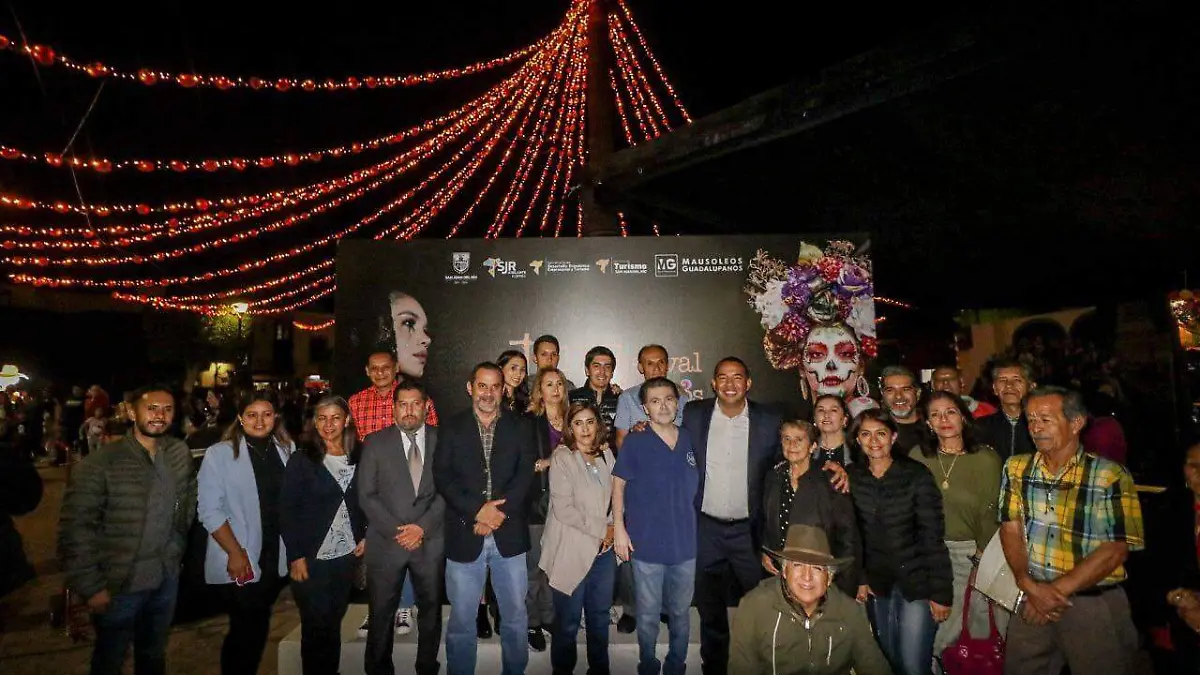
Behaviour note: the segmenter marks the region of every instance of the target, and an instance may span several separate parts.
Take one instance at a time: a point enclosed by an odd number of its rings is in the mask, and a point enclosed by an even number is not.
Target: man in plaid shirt
[[[1079,438],[1087,416],[1079,393],[1058,387],[1042,387],[1031,391],[1024,406],[1037,452],[1012,456],[1005,465],[1000,494],[1001,539],[1005,556],[1026,599],[1020,613],[1009,626],[1004,672],[1014,674],[1059,672],[1065,662],[1073,673],[1133,673],[1137,639],[1127,597],[1120,584],[1128,577],[1124,565],[1130,551],[1144,549],[1141,512],[1132,477],[1122,465],[1083,451]]]
[[[389,352],[374,352],[368,358],[366,373],[371,382],[371,386],[351,396],[348,402],[359,440],[362,441],[367,435],[393,424],[393,408],[396,386],[398,382],[399,365],[394,355]],[[432,401],[430,399],[426,414],[426,425],[437,426],[438,418]]]

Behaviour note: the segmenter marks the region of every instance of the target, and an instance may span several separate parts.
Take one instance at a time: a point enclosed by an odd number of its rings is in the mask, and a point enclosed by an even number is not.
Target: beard
[[[170,424],[165,424],[158,430],[156,430],[150,426],[139,421],[136,425],[138,432],[144,436],[151,438],[158,438],[167,435],[170,429]]]

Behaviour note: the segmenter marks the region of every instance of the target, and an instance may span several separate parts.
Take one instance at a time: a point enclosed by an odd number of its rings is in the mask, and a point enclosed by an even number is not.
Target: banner
[[[617,355],[614,381],[625,388],[641,382],[635,356],[643,344],[660,343],[669,352],[670,378],[681,386],[681,400],[710,398],[713,367],[723,356],[739,356],[751,368],[752,399],[794,411],[812,389],[805,384],[805,342],[810,334],[837,338],[839,330],[852,336],[852,348],[812,349],[810,383],[841,378],[851,390],[868,354],[860,350],[865,336],[874,352],[873,310],[866,236],[772,236],[462,240],[425,240],[410,242],[344,241],[339,244],[337,264],[337,324],[334,390],[345,397],[369,385],[364,368],[369,354],[380,349],[398,353],[402,373],[424,380],[442,417],[466,409],[471,404],[465,388],[472,366],[513,348],[524,351],[533,371],[532,343],[541,334],[553,334],[561,343],[560,369],[579,387],[585,384],[583,356],[592,346],[605,345]],[[854,321],[869,323],[869,337],[862,326],[845,327]]]

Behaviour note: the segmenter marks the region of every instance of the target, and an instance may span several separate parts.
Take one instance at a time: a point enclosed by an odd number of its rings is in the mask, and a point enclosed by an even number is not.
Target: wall
[[[1082,316],[1095,310],[1094,306],[1041,314],[1031,315],[971,326],[972,348],[958,353],[958,366],[963,374],[964,391],[970,391],[984,366],[991,357],[1011,346],[1013,336],[1020,327],[1033,320],[1042,319],[1052,320],[1062,326],[1063,330],[1069,333],[1073,323]]]

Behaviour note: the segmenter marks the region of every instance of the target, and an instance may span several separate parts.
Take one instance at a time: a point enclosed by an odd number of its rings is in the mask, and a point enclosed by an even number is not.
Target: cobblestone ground
[[[45,494],[39,508],[30,515],[17,519],[17,526],[24,539],[26,550],[38,572],[38,578],[6,600],[3,608],[4,632],[0,634],[0,672],[4,675],[81,675],[87,673],[91,649],[90,642],[73,643],[61,629],[52,628],[49,621],[51,602],[61,592],[62,579],[54,552],[59,512],[67,474],[62,468],[44,467],[39,470],[45,484]],[[170,640],[167,670],[174,675],[199,675],[219,672],[219,652],[228,621],[222,616],[174,625]],[[285,590],[277,603],[268,644],[259,672],[264,675],[274,675],[277,671],[277,648],[279,641],[299,625],[299,616],[289,591]],[[126,672],[132,672],[132,661],[126,665]]]

